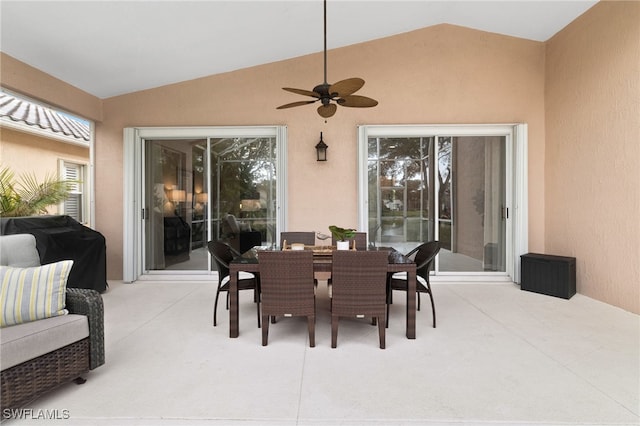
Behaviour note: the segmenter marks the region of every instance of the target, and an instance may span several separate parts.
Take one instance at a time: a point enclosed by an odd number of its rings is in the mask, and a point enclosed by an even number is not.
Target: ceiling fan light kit
[[[353,95],[366,83],[363,79],[355,77],[339,81],[333,84],[327,83],[327,69],[326,16],[326,0],[324,0],[324,83],[315,86],[312,91],[286,87],[282,89],[297,94],[316,98],[312,100],[294,102],[279,106],[277,109],[283,109],[311,104],[320,101],[321,105],[317,109],[318,114],[325,119],[334,116],[338,106],[361,108],[377,106],[378,102],[371,98],[363,96]]]

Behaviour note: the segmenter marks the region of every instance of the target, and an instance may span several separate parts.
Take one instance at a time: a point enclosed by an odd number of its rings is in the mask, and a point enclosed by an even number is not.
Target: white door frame
[[[449,125],[362,125],[358,127],[358,225],[360,229],[367,229],[368,199],[368,176],[367,160],[368,138],[373,137],[390,137],[469,136],[505,136],[507,164],[506,177],[506,205],[508,209],[511,224],[507,226],[506,245],[507,252],[506,273],[441,273],[434,278],[445,281],[485,281],[490,277],[497,280],[505,276],[514,282],[520,282],[520,255],[528,253],[528,173],[527,124],[509,124]]]
[[[143,258],[142,251],[144,246],[143,205],[144,196],[143,181],[143,148],[144,140],[151,139],[160,139],[197,138],[254,137],[267,136],[276,138],[276,164],[278,172],[276,206],[276,228],[281,230],[286,222],[287,202],[287,172],[286,168],[287,138],[287,126],[211,126],[209,127],[133,127],[124,129],[123,142],[123,165],[124,169],[123,202],[123,282],[135,282],[144,272]],[[183,278],[185,271],[179,271]]]

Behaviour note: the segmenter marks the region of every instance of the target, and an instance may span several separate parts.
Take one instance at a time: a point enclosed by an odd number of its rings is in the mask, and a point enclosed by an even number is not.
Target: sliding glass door
[[[434,226],[432,183],[433,137],[370,137],[368,141],[367,165],[368,171],[368,229],[369,241],[381,246],[393,246],[404,252],[407,248],[415,246],[417,242],[431,240],[434,236]]]
[[[433,194],[437,198],[436,221],[437,235],[442,247],[438,270],[442,272],[475,272],[490,271],[505,272],[507,212],[505,179],[506,175],[505,150],[506,136],[474,136],[464,137],[438,136],[436,172],[437,180],[437,193]]]
[[[205,202],[203,197],[207,190],[205,173],[203,165],[203,147],[206,148],[206,139],[172,139],[168,140],[146,140],[144,148],[144,179],[143,187],[145,196],[144,241],[145,270],[193,270],[206,271],[208,267],[205,243],[206,239]]]
[[[182,276],[210,273],[212,266],[206,243],[213,239],[222,239],[233,245],[249,237],[251,244],[274,244],[277,230],[285,220],[282,206],[285,202],[286,182],[281,178],[286,175],[286,129],[282,127],[212,127],[208,128],[156,128],[126,129],[125,134],[125,152],[129,160],[125,166],[125,203],[130,207],[125,213],[125,248],[124,271],[125,281],[132,281],[145,274],[175,274],[178,270]]]
[[[436,274],[447,275],[513,275],[514,258],[512,239],[512,223],[509,216],[513,187],[513,126],[363,126],[360,130],[360,197],[363,208],[360,213],[360,223],[366,226],[370,242],[379,246],[391,246],[405,253],[422,242],[439,240],[442,248],[436,262]]]
[[[241,251],[242,239],[263,244],[273,244],[276,240],[277,171],[276,154],[276,137],[253,137],[249,138],[212,138],[210,142],[210,172],[212,211],[213,239],[226,239],[230,233],[238,232],[237,248]],[[238,226],[238,230],[232,229],[234,223]]]

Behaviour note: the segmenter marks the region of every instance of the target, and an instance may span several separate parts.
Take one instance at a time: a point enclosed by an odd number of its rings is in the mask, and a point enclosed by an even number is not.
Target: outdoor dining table
[[[237,338],[239,334],[238,289],[238,276],[241,271],[253,273],[259,272],[259,252],[265,250],[279,250],[279,248],[264,246],[259,246],[251,249],[229,263],[230,288],[229,293],[230,310],[229,319],[230,325],[229,330],[230,338]],[[391,247],[375,247],[367,250],[388,251],[389,253],[387,269],[388,273],[407,272],[408,288],[406,294],[406,335],[408,339],[415,339],[416,335],[416,264],[410,259]],[[332,266],[332,251],[336,249],[326,246],[304,247],[314,252],[314,272],[331,272]]]

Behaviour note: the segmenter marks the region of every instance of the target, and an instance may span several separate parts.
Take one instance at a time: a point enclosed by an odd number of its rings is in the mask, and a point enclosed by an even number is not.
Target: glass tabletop
[[[239,257],[235,258],[231,263],[238,263],[242,264],[253,263],[258,263],[259,255],[260,251],[280,251],[279,246],[256,246],[245,252]],[[385,251],[389,252],[389,263],[398,264],[406,264],[414,262],[392,247],[369,247],[366,251]],[[305,246],[304,250],[312,250],[314,254],[314,259],[327,261],[331,259],[332,253],[336,250],[335,246]]]

